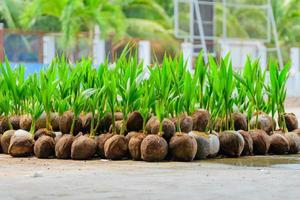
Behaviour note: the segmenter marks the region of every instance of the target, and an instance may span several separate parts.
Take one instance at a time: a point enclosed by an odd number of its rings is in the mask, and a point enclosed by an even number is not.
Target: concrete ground
[[[262,199],[266,200],[299,199],[300,193],[299,187],[300,183],[300,154],[285,156],[246,157],[235,159],[219,159],[200,161],[187,163],[173,162],[150,163],[131,161],[116,161],[98,160],[86,161],[58,160],[54,159],[44,160],[33,158],[11,158],[11,156],[0,154],[0,199],[102,199],[205,199]],[[296,112],[300,120],[300,106],[292,104],[286,111]]]

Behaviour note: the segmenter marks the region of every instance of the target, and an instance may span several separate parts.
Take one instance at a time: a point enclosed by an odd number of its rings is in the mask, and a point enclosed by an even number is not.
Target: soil
[[[54,138],[47,135],[42,135],[35,141],[34,148],[34,153],[36,157],[41,158],[54,158],[55,156],[55,143]]]
[[[171,160],[180,161],[191,161],[194,159],[197,152],[197,143],[194,137],[191,136],[187,134],[177,132],[171,139],[169,143],[169,151],[171,159]]]

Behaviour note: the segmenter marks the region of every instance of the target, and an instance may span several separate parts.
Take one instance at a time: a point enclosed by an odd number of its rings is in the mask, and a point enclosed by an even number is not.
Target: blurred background
[[[230,51],[235,68],[242,67],[246,56],[259,57],[263,67],[267,67],[267,59],[277,59],[280,66],[292,59],[292,70],[298,71],[300,56],[299,50],[300,36],[300,0],[0,0],[0,59],[4,60],[5,54],[12,63],[24,63],[29,71],[33,71],[50,62],[57,55],[64,55],[72,62],[85,57],[90,57],[96,66],[107,58],[112,63],[127,43],[131,42],[138,51],[139,58],[144,60],[147,65],[156,61],[160,62],[165,53],[172,56],[182,51],[188,64],[192,68],[194,59],[201,50],[206,58],[209,53],[217,57],[224,55]]]

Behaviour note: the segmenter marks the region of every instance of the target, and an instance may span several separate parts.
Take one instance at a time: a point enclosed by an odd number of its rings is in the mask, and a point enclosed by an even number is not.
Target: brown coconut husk
[[[273,154],[277,154],[279,155],[288,153],[289,149],[289,143],[287,139],[285,138],[283,134],[276,133],[270,136],[270,144],[269,153]]]
[[[55,136],[54,139],[56,145],[57,141],[64,135],[60,132],[54,132]]]
[[[21,115],[20,118],[20,129],[27,130],[25,131],[30,131],[32,120],[31,116],[29,115]]]
[[[251,135],[253,142],[253,151],[254,155],[263,155],[267,154],[268,151],[270,146],[270,138],[268,134],[263,130],[259,129],[253,129],[255,130],[250,130],[249,133]]]
[[[174,136],[171,139],[169,143],[169,151],[171,158],[171,160],[180,161],[191,161],[195,158],[197,151],[197,143],[194,137],[191,136],[187,134],[183,133],[176,132]]]
[[[5,116],[0,116],[0,134],[2,134],[6,131],[9,130],[9,118]]]
[[[35,141],[34,148],[34,153],[37,158],[53,158],[55,155],[55,143],[54,138],[47,135],[42,135]]]
[[[300,137],[296,134],[298,133],[292,132],[288,132],[284,134],[284,135],[288,141],[289,143],[289,152],[287,153],[292,154],[297,154],[300,150]]]
[[[45,128],[44,128],[37,130],[34,135],[34,140],[37,141],[39,137],[42,137],[40,136],[44,135],[54,138],[56,136],[53,131],[51,131]]]
[[[257,113],[255,114],[254,114],[250,121],[250,127],[251,129],[255,129],[256,119],[257,114],[258,116],[257,125],[257,129],[261,129],[265,131],[266,133],[270,135],[274,127],[275,130],[276,126],[276,122],[270,116],[264,113]],[[275,122],[275,124],[273,123]]]
[[[243,151],[242,151],[241,155],[244,156],[248,156],[253,155],[253,141],[251,136],[248,132],[243,130],[239,130],[238,132],[243,136],[245,142]]]
[[[239,132],[235,131],[224,131],[219,134],[220,146],[220,153],[225,156],[232,157],[239,157],[241,154],[244,148],[244,140],[242,136]]]
[[[169,141],[174,134],[175,134],[176,130],[174,123],[170,120],[165,118],[162,123],[163,123],[162,127],[163,133],[163,138],[167,141]],[[148,134],[157,134],[159,133],[159,129],[160,123],[158,118],[154,116],[150,118],[146,124],[145,129]]]
[[[51,127],[53,131],[59,131],[59,118],[60,120],[59,114],[55,112],[51,112],[50,115],[50,121]],[[35,125],[35,130],[42,129],[42,128],[46,128],[46,112],[43,112],[36,122]]]
[[[218,132],[220,132],[220,131],[225,129],[226,125],[225,127],[225,120],[219,117],[218,117],[215,122],[214,126],[214,130]]]
[[[127,157],[128,155],[128,142],[125,137],[126,136],[116,134],[107,140],[104,145],[104,150],[105,156],[107,159],[116,160],[120,160]]]
[[[85,134],[90,133],[91,123],[93,117],[91,112],[90,112],[86,114],[81,114],[80,116],[82,123],[82,132]],[[95,117],[94,122],[94,127],[97,123],[97,116],[93,116]]]
[[[93,158],[96,152],[97,147],[94,139],[86,135],[82,135],[74,139],[71,149],[71,158],[77,160],[88,160]]]
[[[55,152],[56,158],[61,159],[70,159],[71,157],[71,149],[73,141],[74,141],[75,137],[69,134],[64,134],[63,136],[59,138],[55,145]]]
[[[10,116],[9,119],[10,122],[14,130],[16,130],[20,129],[20,116],[16,115],[12,115],[14,116]]]
[[[143,118],[139,111],[133,111],[135,112],[131,112],[128,116],[126,127],[126,129],[128,132],[133,131],[138,131],[142,130],[143,126]]]
[[[296,115],[293,113],[285,113],[284,116],[285,121],[287,129],[289,130],[287,131],[292,131],[298,128],[298,121]]]
[[[120,134],[122,129],[123,124],[123,120],[118,120],[120,121],[116,121],[115,124],[115,131],[112,130],[113,128],[112,124],[109,129],[109,132],[112,133],[113,132],[117,134]],[[128,131],[124,130],[124,135],[128,134],[127,133],[127,132]]]
[[[247,116],[245,114],[236,112],[232,114],[232,118],[234,123],[234,126],[235,130],[244,130],[244,131],[248,130]]]
[[[203,109],[199,109],[199,110],[194,111],[191,117],[192,117],[193,121],[193,130],[200,131],[200,132],[204,132],[208,127],[210,119],[210,115],[208,111]]]
[[[168,144],[166,140],[162,137],[159,135],[147,135],[144,139],[141,144],[141,158],[145,161],[152,162],[156,161],[160,161],[164,160],[168,153]]]
[[[105,134],[98,135],[100,136],[96,138],[97,152],[97,153],[100,157],[101,158],[107,158],[105,157],[104,146],[106,141],[113,136],[115,135],[112,133],[107,133]]]
[[[6,154],[8,154],[8,150],[10,143],[11,137],[14,135],[15,131],[16,130],[8,130],[6,131],[5,131],[1,138],[1,144],[2,152]]]
[[[61,116],[60,117],[59,124],[59,128],[62,133],[65,134],[69,134],[71,130],[72,122],[74,117],[74,113],[71,111],[67,111]],[[80,117],[76,117],[74,127],[73,134],[76,135],[80,132],[81,132],[82,126],[82,122]]]
[[[179,116],[179,118],[180,128],[181,132],[186,133],[188,133],[193,130],[193,118],[185,114],[183,114]],[[173,118],[172,120],[175,126],[176,128],[177,126],[178,120],[177,118]]]
[[[210,146],[209,155],[206,157],[210,158],[213,158],[217,156],[220,149],[220,145],[219,134],[213,131],[213,132],[209,134],[209,138]]]
[[[133,160],[141,160],[141,144],[144,139],[147,135],[143,133],[134,132],[137,133],[131,137],[128,144],[128,148],[130,155]],[[130,133],[132,133],[131,131]]]
[[[197,145],[197,151],[194,159],[197,160],[203,159],[207,158],[210,153],[210,138],[208,133],[204,132],[194,131],[192,131],[188,133],[190,134],[189,135],[196,139]]]
[[[99,133],[104,133],[108,132],[110,127],[112,124],[112,115],[111,113],[107,113],[102,119],[100,119],[99,125],[97,131]],[[123,113],[121,112],[116,112],[115,115],[115,121],[118,121],[123,120]]]
[[[141,134],[141,132],[132,131],[128,133],[125,137],[127,139],[128,143],[132,137],[136,135]]]
[[[32,137],[29,132],[22,130],[17,130],[15,132],[11,138],[10,143],[8,150],[8,153],[13,157],[24,157],[33,155],[34,141]]]

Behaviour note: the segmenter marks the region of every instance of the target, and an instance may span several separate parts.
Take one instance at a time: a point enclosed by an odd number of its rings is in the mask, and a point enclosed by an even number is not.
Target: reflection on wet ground
[[[235,158],[223,158],[208,160],[209,163],[215,163],[238,166],[253,167],[270,167],[274,168],[291,169],[299,169],[300,171],[300,154],[296,154],[294,155],[278,155],[258,156],[254,156]]]

